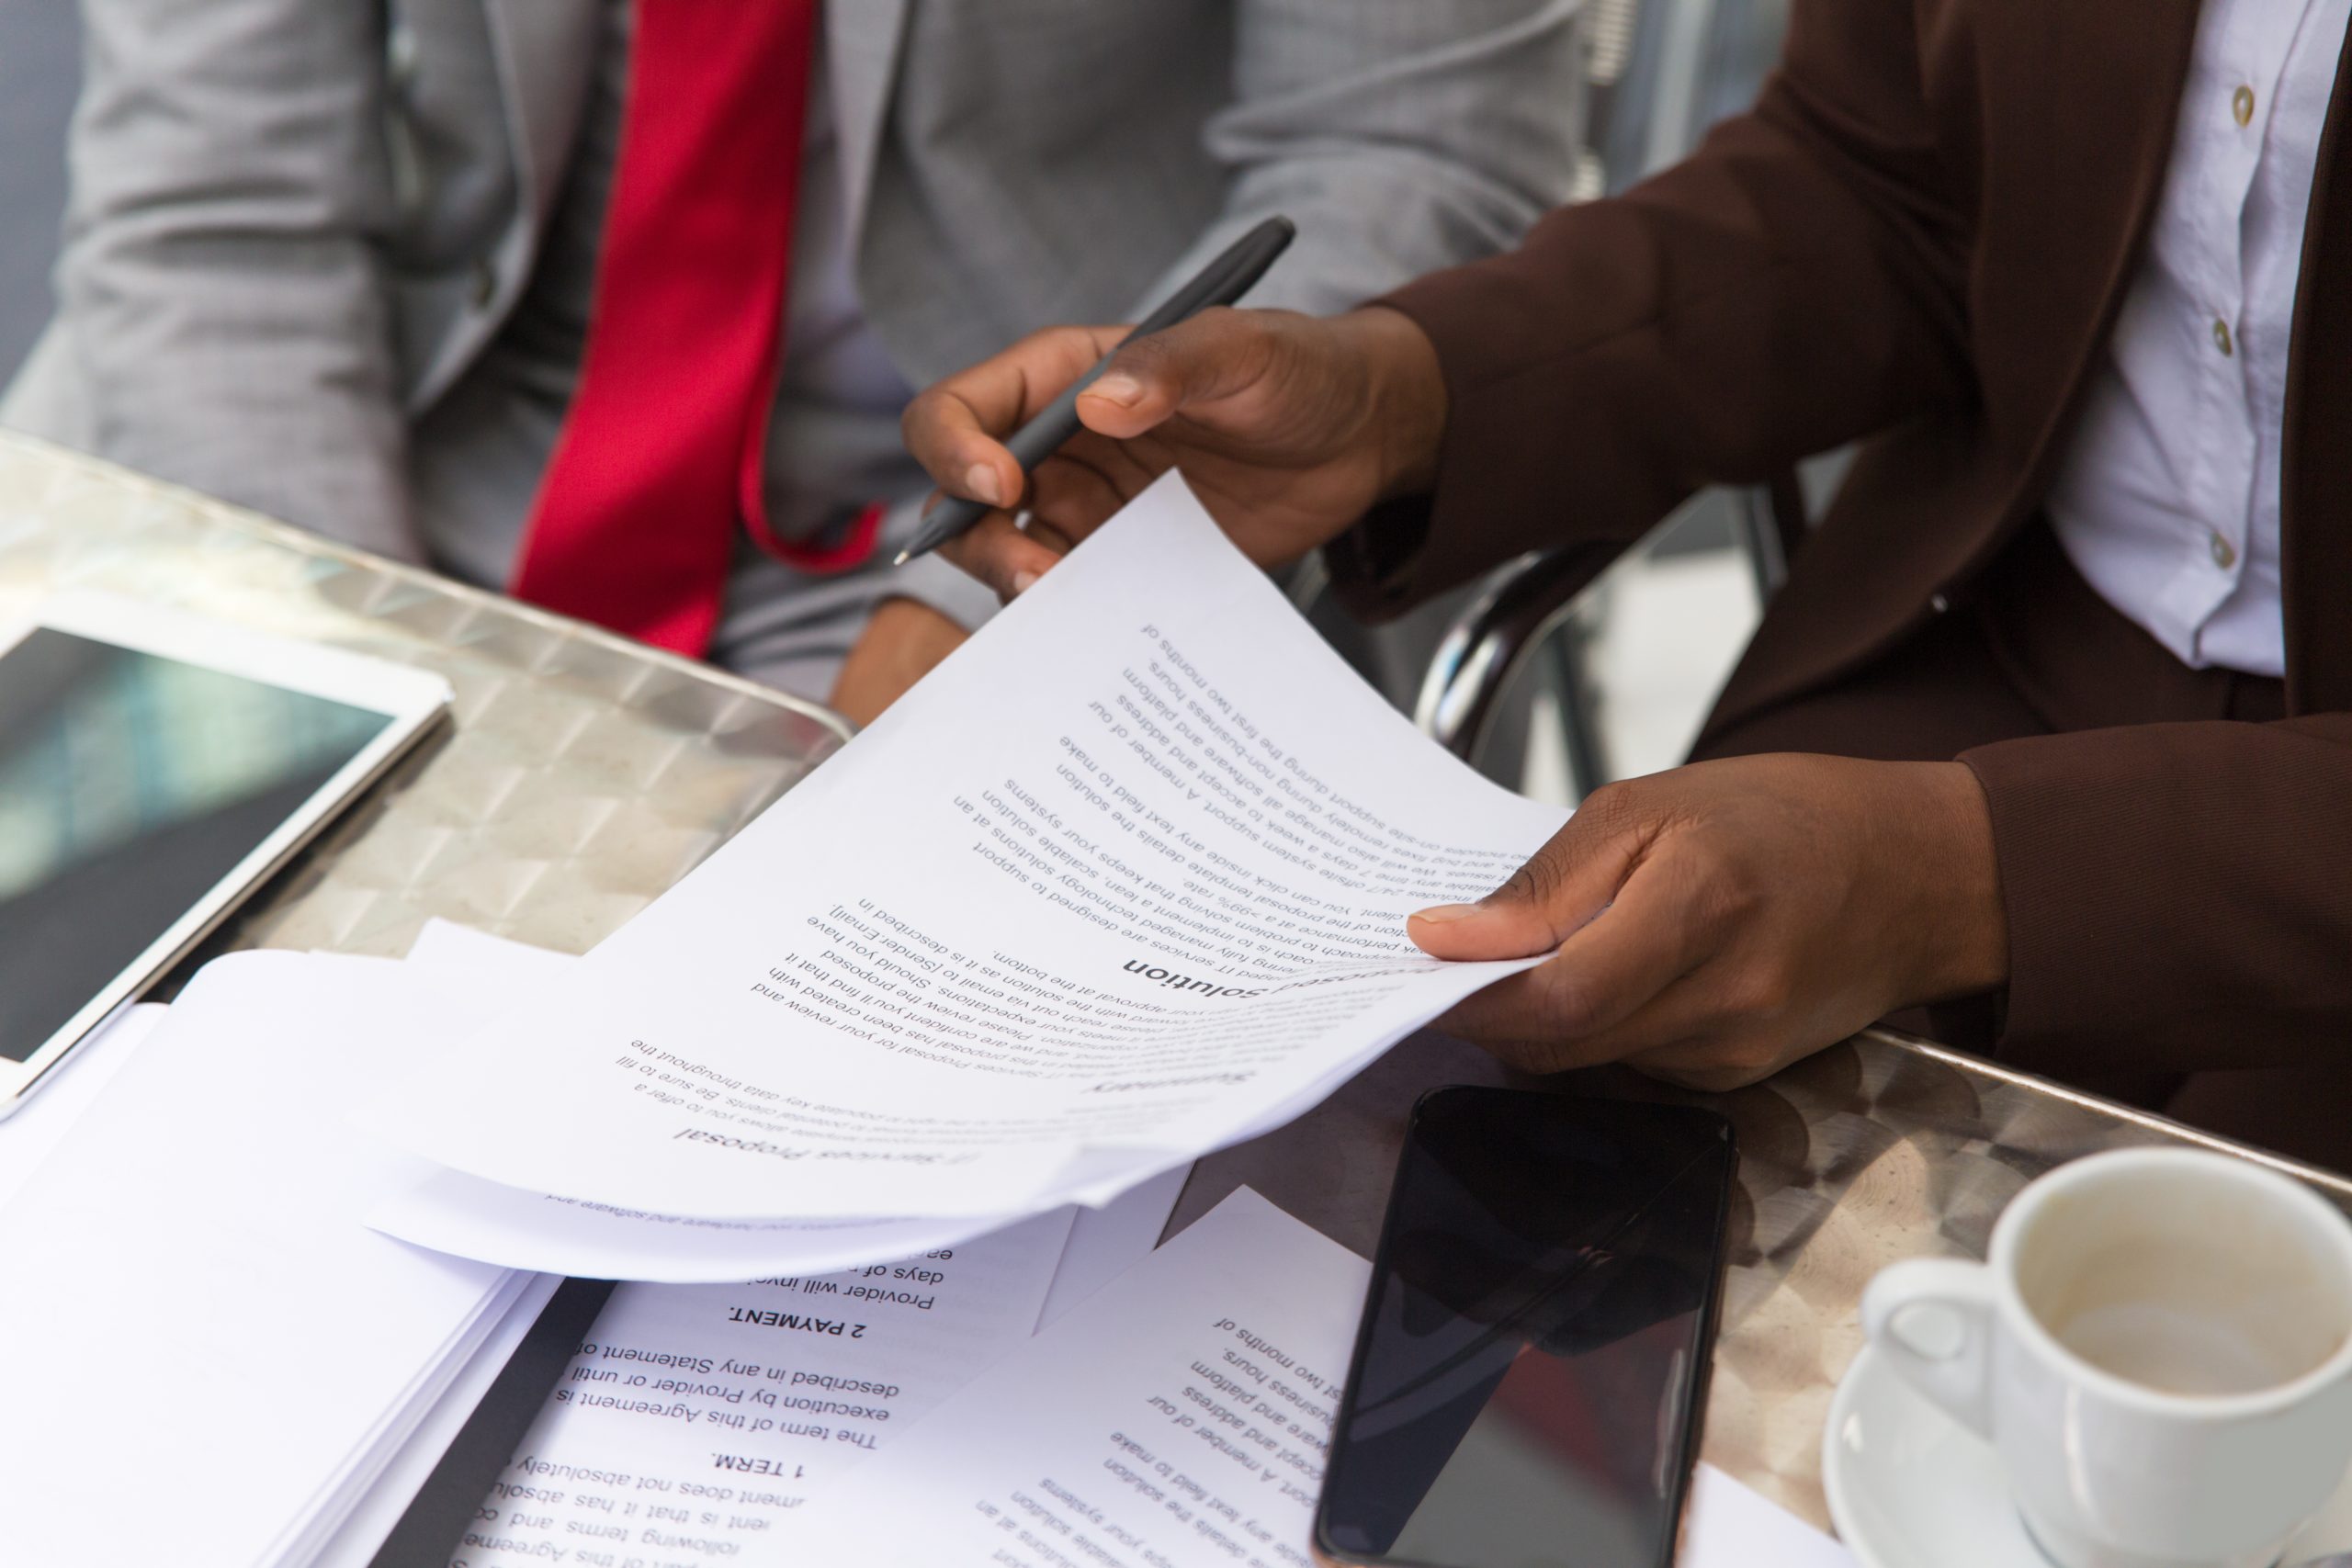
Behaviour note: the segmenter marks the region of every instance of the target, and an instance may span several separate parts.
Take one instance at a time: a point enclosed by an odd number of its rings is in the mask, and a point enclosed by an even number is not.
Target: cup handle
[[[1862,1300],[1862,1321],[1867,1338],[1885,1355],[1890,1366],[1917,1390],[1984,1438],[1992,1438],[1990,1401],[1990,1350],[1993,1325],[1994,1291],[1991,1273],[1983,1264],[1948,1259],[1911,1259],[1886,1267],[1869,1283]],[[1958,1340],[1949,1345],[1930,1344],[1905,1332],[1904,1315],[1914,1307],[1935,1307],[1958,1321]]]

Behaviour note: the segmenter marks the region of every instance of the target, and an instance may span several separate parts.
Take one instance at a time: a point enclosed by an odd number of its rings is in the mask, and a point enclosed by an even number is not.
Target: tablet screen
[[[385,714],[41,626],[0,656],[0,1058],[24,1062],[394,720]]]

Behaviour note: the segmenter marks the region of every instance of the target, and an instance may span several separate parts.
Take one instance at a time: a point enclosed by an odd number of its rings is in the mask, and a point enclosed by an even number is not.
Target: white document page
[[[674,1216],[797,1219],[1013,1214],[1080,1195],[1095,1201],[1253,1127],[1272,1111],[1345,1075],[1456,998],[1526,964],[1442,964],[1422,957],[1403,934],[1409,910],[1490,891],[1565,819],[1485,781],[1418,734],[1340,661],[1170,475],[1158,483],[861,736],[587,958],[574,977],[538,991],[483,1035],[452,1046],[475,1091],[393,1103],[378,1125],[445,1166],[514,1188]]]
[[[562,1280],[551,1275],[520,1276],[520,1290],[403,1441],[342,1517],[306,1568],[367,1568],[514,1353]]]
[[[360,1217],[400,1175],[401,1158],[357,1144],[343,1119],[375,1056],[449,1024],[448,1010],[396,963],[258,952],[224,957],[201,970],[147,1041],[0,1214],[0,1343],[12,1348],[0,1415],[0,1519],[9,1561],[62,1568],[273,1564],[322,1538],[322,1522],[385,1457],[479,1339],[515,1280],[503,1269],[424,1252],[368,1230]]]
[[[1686,1509],[1682,1539],[1676,1559],[1679,1568],[1856,1568],[1856,1560],[1837,1540],[1816,1529],[1714,1466],[1702,1463],[1694,1472]]]
[[[983,1369],[1028,1338],[1070,1227],[1066,1209],[932,1256],[823,1279],[776,1279],[730,1286],[621,1285],[457,1553],[467,1568],[550,1562],[613,1566],[632,1559],[670,1568],[763,1561],[804,1561],[787,1551],[800,1503],[823,1494]]]
[[[428,918],[409,949],[406,961],[414,970],[440,975],[486,975],[503,984],[522,984],[532,980],[559,983],[578,961],[577,956],[498,936],[440,917]]]
[[[383,1201],[369,1216],[375,1227],[418,1246],[520,1269],[640,1281],[689,1282],[748,1280],[778,1273],[814,1274],[954,1246],[1009,1223],[996,1215],[910,1220],[709,1220],[650,1213],[526,1191],[450,1171],[421,1168],[417,1179]],[[429,920],[409,951],[407,968],[477,997],[483,1010],[496,1011],[502,998],[532,983],[560,984],[575,972],[582,959],[515,942],[442,919]],[[1118,1257],[1113,1273],[1149,1247],[1148,1240],[1138,1251]],[[1073,1267],[1089,1267],[1090,1247]]]
[[[546,1277],[511,1272],[463,1330],[445,1342],[435,1360],[384,1413],[363,1444],[346,1455],[330,1487],[319,1495],[305,1517],[256,1567],[311,1568],[409,1447],[411,1440],[473,1364],[482,1347],[494,1338],[516,1303]]]
[[[0,1205],[5,1205],[102,1091],[168,1010],[160,1004],[140,1004],[123,1010],[74,1049],[13,1115],[0,1121]]]
[[[1163,1173],[1132,1188],[1103,1208],[1078,1208],[1071,1233],[1037,1320],[1040,1332],[1139,1261],[1156,1247],[1193,1169],[1189,1164]]]
[[[962,1215],[938,1219],[776,1220],[709,1219],[668,1215],[525,1191],[447,1170],[430,1171],[384,1199],[368,1215],[370,1224],[390,1235],[433,1249],[512,1267],[596,1278],[667,1282],[726,1281],[777,1272],[822,1273],[949,1246],[996,1230],[1023,1216]]]
[[[1370,1269],[1365,1261],[1243,1189],[943,1404],[920,1427],[808,1510],[794,1562],[994,1563],[1030,1568],[1070,1562],[1189,1568],[1310,1568],[1309,1540],[1337,1394],[1344,1378]]]

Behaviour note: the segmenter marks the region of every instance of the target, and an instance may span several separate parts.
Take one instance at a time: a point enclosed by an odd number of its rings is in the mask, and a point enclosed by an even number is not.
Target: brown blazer
[[[1958,603],[2038,512],[2075,419],[2088,372],[2132,276],[2159,194],[2197,25],[2197,0],[1796,0],[1783,58],[1752,111],[1721,125],[1690,160],[1617,198],[1555,212],[1512,254],[1427,277],[1391,299],[1436,342],[1452,399],[1439,480],[1423,518],[1371,520],[1334,551],[1340,578],[1357,605],[1393,611],[1530,548],[1581,549],[1596,570],[1700,484],[1761,480],[1813,452],[1864,442],[1842,493],[1804,547],[1710,720],[1710,732],[1869,667]],[[2352,96],[2340,71],[2308,221],[2286,408],[2283,538],[2288,716],[2282,723],[2155,723],[2012,740],[1968,752],[1992,807],[2012,944],[2012,979],[1998,1055],[2030,1070],[2095,1079],[2122,1070],[2294,1069],[2352,1086]],[[2352,1102],[2338,1097],[2325,1114],[2352,1128]]]

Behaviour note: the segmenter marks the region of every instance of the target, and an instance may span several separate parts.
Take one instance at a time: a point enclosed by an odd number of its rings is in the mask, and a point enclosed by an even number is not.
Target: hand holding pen
[[[904,425],[910,448],[947,495],[983,502],[981,521],[944,546],[941,553],[1007,598],[1021,592],[1159,474],[1176,467],[1241,549],[1262,566],[1295,560],[1349,529],[1379,500],[1429,488],[1446,417],[1446,395],[1434,348],[1404,314],[1376,306],[1326,319],[1269,310],[1213,310],[1148,337],[1109,327],[1048,329],[931,388],[910,406]],[[1004,439],[1093,372],[1092,383],[1072,399],[1079,432],[1027,474]],[[1032,514],[1026,533],[1014,523],[1016,509]]]
[[[1217,256],[1119,341],[1117,346],[1132,344],[1192,319],[1206,309],[1235,304],[1258,280],[1295,239],[1295,227],[1287,218],[1274,217],[1261,222]],[[1025,476],[1057,451],[1082,428],[1077,402],[1107,370],[1114,354],[1104,351],[1087,372],[1070,380],[1061,392],[1007,437],[1005,447]],[[922,556],[970,530],[983,518],[997,497],[993,486],[969,497],[952,489],[931,507],[922,521],[916,538],[898,555],[896,565]],[[969,476],[984,482],[989,469],[982,467]]]

